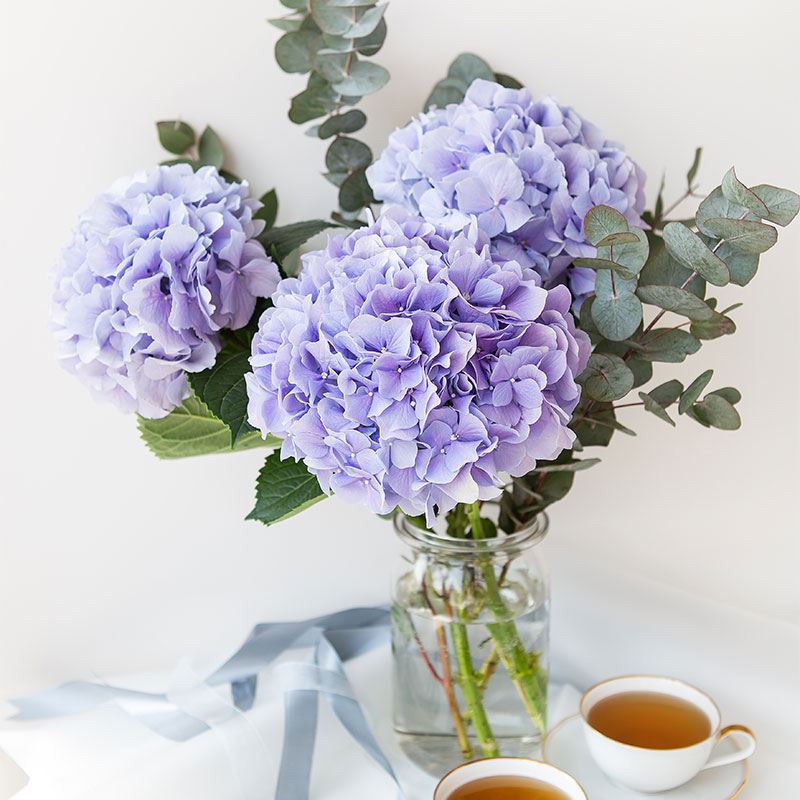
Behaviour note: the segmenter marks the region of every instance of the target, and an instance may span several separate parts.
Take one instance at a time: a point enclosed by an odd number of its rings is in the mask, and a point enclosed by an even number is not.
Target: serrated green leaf
[[[652,396],[645,392],[639,391],[638,395],[643,404],[644,409],[658,417],[672,426],[675,427],[675,423],[662,405],[652,398]]]
[[[325,158],[326,166],[331,173],[346,173],[365,168],[372,163],[372,153],[369,147],[359,140],[349,137],[342,136],[333,140],[327,151]]]
[[[707,281],[717,286],[725,286],[730,280],[730,274],[727,265],[703,242],[701,238],[680,222],[670,222],[664,227],[663,234],[665,245],[671,256],[688,269],[696,272]]]
[[[209,165],[213,166],[219,170],[222,166],[224,156],[222,143],[219,137],[211,127],[207,126],[202,133],[199,141],[198,150],[199,161],[201,165]]]
[[[250,371],[249,350],[229,344],[220,351],[212,367],[204,371],[188,374],[188,380],[197,397],[220,419],[229,427],[231,434],[231,446],[236,445],[243,435],[255,430],[247,420],[248,395],[244,376]]]
[[[322,231],[335,226],[324,220],[312,220],[279,227],[274,227],[261,233],[258,238],[268,252],[274,246],[277,257],[281,262],[294,250]]]
[[[681,382],[675,379],[672,379],[656,387],[647,393],[655,401],[663,405],[668,405],[674,403],[679,397],[683,390],[683,386]]]
[[[723,239],[735,249],[744,254],[760,254],[771,248],[777,242],[777,231],[774,227],[756,221],[721,218],[709,218],[705,223],[707,229],[718,239]]]
[[[735,430],[741,427],[741,418],[732,404],[722,396],[718,394],[708,394],[702,401],[691,406],[697,418],[709,425],[722,430]]]
[[[741,400],[741,394],[735,387],[724,387],[709,393],[709,396],[714,395],[719,396],[726,400],[731,404],[734,405]]]
[[[695,353],[701,347],[700,342],[688,332],[678,329],[654,329],[650,332],[651,337],[648,341],[637,348],[638,357],[644,360],[671,363],[678,363],[684,361],[686,356]]]
[[[734,333],[736,329],[735,323],[728,317],[722,314],[717,313],[710,319],[702,322],[694,323],[690,326],[690,332],[695,338],[703,340],[710,340]]]
[[[265,229],[269,229],[273,227],[277,218],[278,208],[278,200],[275,188],[263,194],[259,200],[263,205],[253,214],[253,218],[265,221]]]
[[[590,244],[596,246],[604,239],[612,234],[629,231],[628,223],[624,216],[617,210],[605,205],[598,205],[590,209],[585,215],[583,224],[586,237]]]
[[[307,73],[312,69],[310,54],[312,43],[319,37],[315,32],[301,30],[287,33],[280,37],[275,45],[275,58],[282,71],[289,73]]]
[[[641,301],[633,292],[636,286],[636,280],[626,280],[619,276],[614,276],[610,271],[604,270],[597,273],[595,285],[595,298],[591,308],[592,319],[600,332],[604,337],[613,341],[621,341],[631,337],[642,320],[642,308]]]
[[[587,395],[593,399],[602,402],[611,402],[622,398],[633,388],[634,378],[632,371],[620,357],[609,354],[595,352],[590,355],[586,368],[578,379]]]
[[[343,114],[332,116],[319,126],[318,135],[320,139],[326,139],[332,136],[337,135],[355,132],[363,128],[366,123],[366,116],[362,111],[355,109]]]
[[[464,83],[468,86],[476,79],[482,79],[490,81],[494,81],[494,73],[486,62],[478,56],[471,53],[462,53],[455,58],[448,68],[447,78],[458,80]]]
[[[800,210],[800,196],[792,191],[765,184],[761,184],[750,188],[768,208],[768,214],[763,218],[781,226],[786,226],[794,219]]]
[[[692,272],[670,256],[666,248],[662,246],[651,255],[638,277],[639,286],[646,285],[670,285],[684,288],[701,298],[705,298],[706,282],[698,274],[691,278]],[[692,279],[687,283],[688,278]]]
[[[705,371],[693,381],[681,395],[678,407],[679,414],[684,414],[688,408],[694,404],[710,381],[713,375],[713,370],[710,369]]]
[[[748,209],[759,217],[763,218],[769,214],[769,210],[762,200],[742,183],[738,178],[733,167],[723,177],[721,186],[723,194],[730,202],[735,203]]]
[[[302,511],[326,497],[320,487],[316,476],[310,473],[303,462],[291,459],[281,460],[279,452],[269,454],[259,474],[256,485],[256,505],[246,518],[260,521],[266,525],[270,525],[288,518]]]
[[[344,95],[364,96],[375,92],[382,88],[389,80],[389,72],[383,67],[370,61],[358,61],[354,59],[350,67],[349,75],[342,80],[333,84],[333,89]]]
[[[708,320],[714,317],[715,313],[713,309],[693,293],[685,289],[673,286],[657,285],[644,285],[637,288],[636,293],[642,302],[685,316],[691,320],[698,321]]]
[[[142,438],[149,449],[158,457],[164,459],[173,459],[246,450],[262,447],[277,447],[281,441],[269,436],[265,441],[258,431],[244,434],[239,440],[235,448],[231,448],[231,432],[229,427],[221,420],[214,416],[204,403],[195,397],[189,397],[178,407],[165,417],[158,419],[138,418],[138,427]]]
[[[690,193],[693,188],[693,183],[700,166],[703,147],[697,147],[695,153],[694,158],[691,166],[687,174],[687,189]]]
[[[182,154],[195,143],[196,135],[193,129],[187,123],[177,120],[171,120],[169,121],[160,121],[156,123],[159,140],[162,146],[171,153],[178,155]]]
[[[346,177],[342,183],[339,190],[338,199],[340,207],[345,211],[352,212],[357,212],[370,203],[373,199],[372,192],[363,169],[355,171]]]

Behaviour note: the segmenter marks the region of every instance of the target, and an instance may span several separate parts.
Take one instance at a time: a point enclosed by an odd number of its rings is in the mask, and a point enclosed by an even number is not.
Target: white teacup
[[[612,779],[632,789],[644,792],[657,792],[672,789],[689,781],[702,770],[729,764],[748,758],[756,749],[756,738],[749,729],[740,725],[731,725],[721,729],[721,714],[718,707],[707,694],[680,680],[654,676],[627,676],[608,680],[589,689],[582,697],[580,711],[585,736],[589,751],[600,768]],[[609,697],[626,692],[652,692],[672,696],[689,702],[707,716],[711,733],[704,741],[689,746],[671,749],[653,749],[634,746],[611,739],[590,726],[587,720],[590,711],[595,704]],[[743,741],[736,752],[711,759],[712,751],[717,743],[729,736],[738,737]]]
[[[586,795],[576,780],[562,770],[545,763],[524,758],[502,757],[495,757],[478,760],[461,765],[445,775],[435,789],[433,800],[448,800],[456,790],[478,779],[501,776],[526,777],[546,783],[564,793],[569,800],[587,800]]]

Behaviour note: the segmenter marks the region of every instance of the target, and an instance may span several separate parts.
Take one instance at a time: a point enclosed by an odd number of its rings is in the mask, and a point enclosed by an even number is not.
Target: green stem
[[[506,619],[508,612],[500,594],[500,590],[491,560],[488,556],[479,556],[478,560],[485,582],[487,594],[487,604],[498,621],[487,625],[505,667],[516,687],[531,718],[541,733],[545,732],[546,725],[545,712],[546,697],[539,682],[538,660],[528,653],[523,646],[515,623]],[[473,537],[477,542],[484,538],[483,524],[480,515],[480,503],[477,501],[469,506],[469,517]]]

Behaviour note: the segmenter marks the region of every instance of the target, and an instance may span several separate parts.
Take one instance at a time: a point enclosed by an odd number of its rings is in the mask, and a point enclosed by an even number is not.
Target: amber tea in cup
[[[480,778],[463,785],[453,791],[449,796],[449,800],[569,800],[569,796],[550,784],[532,778],[517,776],[505,775]]]
[[[693,703],[674,695],[649,691],[630,691],[614,694],[599,701],[589,711],[586,718],[589,725],[604,735],[619,742],[641,748],[656,749],[670,749],[692,746],[707,739],[712,732],[710,721],[706,713]]]

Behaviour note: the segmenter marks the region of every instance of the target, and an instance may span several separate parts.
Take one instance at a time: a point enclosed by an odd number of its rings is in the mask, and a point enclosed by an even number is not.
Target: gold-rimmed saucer
[[[747,760],[704,771],[683,786],[654,795],[635,791],[614,783],[603,773],[593,760],[586,745],[581,724],[580,715],[576,714],[563,720],[548,732],[542,744],[542,761],[557,767],[570,774],[581,784],[590,800],[643,800],[657,798],[661,800],[734,800],[748,780],[749,766]],[[724,740],[714,752],[719,754],[735,751],[735,746]]]

